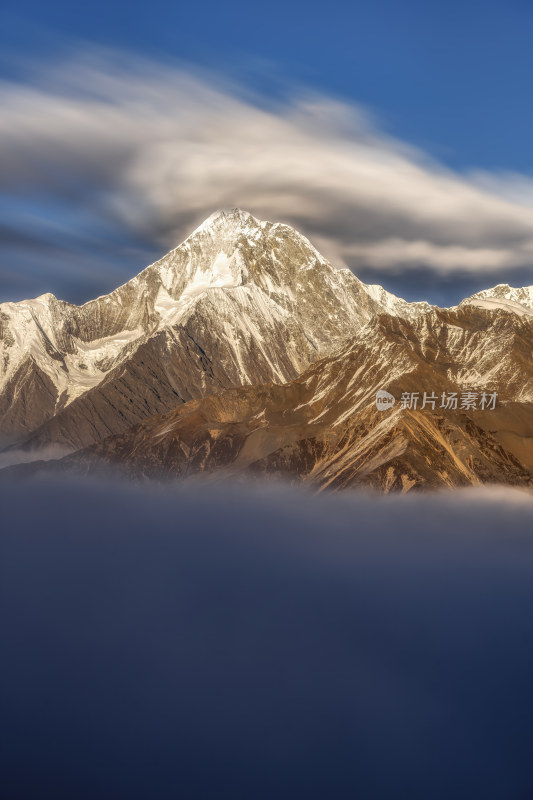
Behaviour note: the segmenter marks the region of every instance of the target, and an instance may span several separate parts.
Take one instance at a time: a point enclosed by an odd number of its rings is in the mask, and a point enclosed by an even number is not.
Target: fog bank
[[[1,534],[2,746],[3,796],[11,798],[253,798],[526,798],[533,793],[532,767],[533,575],[533,498],[519,491],[486,489],[404,497],[349,493],[316,496],[274,485],[196,485],[166,490],[58,479],[0,486]]]

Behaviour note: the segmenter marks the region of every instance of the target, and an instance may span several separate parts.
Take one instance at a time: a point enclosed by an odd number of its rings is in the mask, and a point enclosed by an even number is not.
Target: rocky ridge
[[[237,388],[186,404],[169,413],[155,416],[120,436],[110,437],[96,446],[64,460],[79,471],[98,471],[102,464],[112,464],[131,476],[157,478],[191,477],[200,473],[222,476],[269,475],[332,489],[363,485],[387,491],[477,485],[488,482],[533,488],[533,372],[525,375],[522,368],[533,346],[533,321],[500,311],[481,311],[467,306],[454,311],[434,311],[415,321],[380,315],[369,322],[355,339],[332,356],[321,360],[287,384]],[[483,389],[498,396],[495,410],[441,408],[441,395]],[[376,391],[385,389],[398,399],[395,405],[382,413],[375,406]],[[402,408],[399,401],[404,392],[420,393],[418,408]],[[434,407],[420,408],[424,391],[437,397]],[[482,358],[482,347],[496,359]]]

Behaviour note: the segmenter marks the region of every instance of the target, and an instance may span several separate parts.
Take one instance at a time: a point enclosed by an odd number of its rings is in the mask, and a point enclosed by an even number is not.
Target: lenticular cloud
[[[276,103],[208,75],[195,75],[182,66],[163,65],[124,57],[88,53],[71,63],[43,69],[25,81],[5,81],[0,87],[3,114],[0,123],[0,182],[3,193],[38,205],[44,197],[64,214],[73,197],[82,209],[80,234],[98,241],[109,236],[166,250],[175,245],[216,208],[240,206],[263,218],[289,222],[308,235],[335,263],[356,269],[397,270],[423,266],[439,275],[457,271],[489,274],[530,265],[533,254],[531,184],[525,177],[475,175],[470,179],[442,168],[424,154],[383,134],[360,109],[330,98],[295,91]],[[39,233],[61,249],[63,232],[42,213]]]

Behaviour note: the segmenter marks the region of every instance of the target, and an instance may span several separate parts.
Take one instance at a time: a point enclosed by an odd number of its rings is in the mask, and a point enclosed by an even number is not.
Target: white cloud
[[[112,225],[126,235],[133,231],[162,250],[177,245],[194,227],[218,207],[240,206],[263,218],[288,222],[303,230],[337,265],[395,270],[422,264],[440,274],[458,270],[481,273],[533,264],[533,183],[523,176],[459,175],[444,169],[420,152],[379,132],[362,110],[324,97],[296,94],[284,103],[270,104],[242,89],[180,68],[93,54],[44,73],[26,84],[4,81],[0,86],[0,186],[3,192],[31,197],[43,193],[62,202],[77,202],[99,227]]]
[[[435,270],[444,271],[451,270],[474,271],[523,266],[526,258],[531,258],[533,254],[528,255],[532,245],[527,244],[518,252],[510,250],[455,246],[456,245],[436,245],[427,241],[407,241],[397,237],[367,244],[347,245],[338,255],[355,267],[359,264],[384,269],[394,266],[398,267],[431,265]]]

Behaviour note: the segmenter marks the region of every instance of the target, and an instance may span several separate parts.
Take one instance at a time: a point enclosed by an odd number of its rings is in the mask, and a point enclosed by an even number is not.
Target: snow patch
[[[504,298],[490,297],[476,297],[465,301],[460,305],[478,307],[490,310],[500,309],[526,317],[533,317],[533,308],[529,308],[525,305],[519,302]]]
[[[181,296],[183,299],[196,296],[206,291],[211,288],[224,288],[235,287],[241,284],[240,276],[234,275],[231,266],[233,256],[228,256],[224,251],[220,251],[215,258],[210,267],[204,270],[200,269],[196,271],[192,279],[187,285]]]

